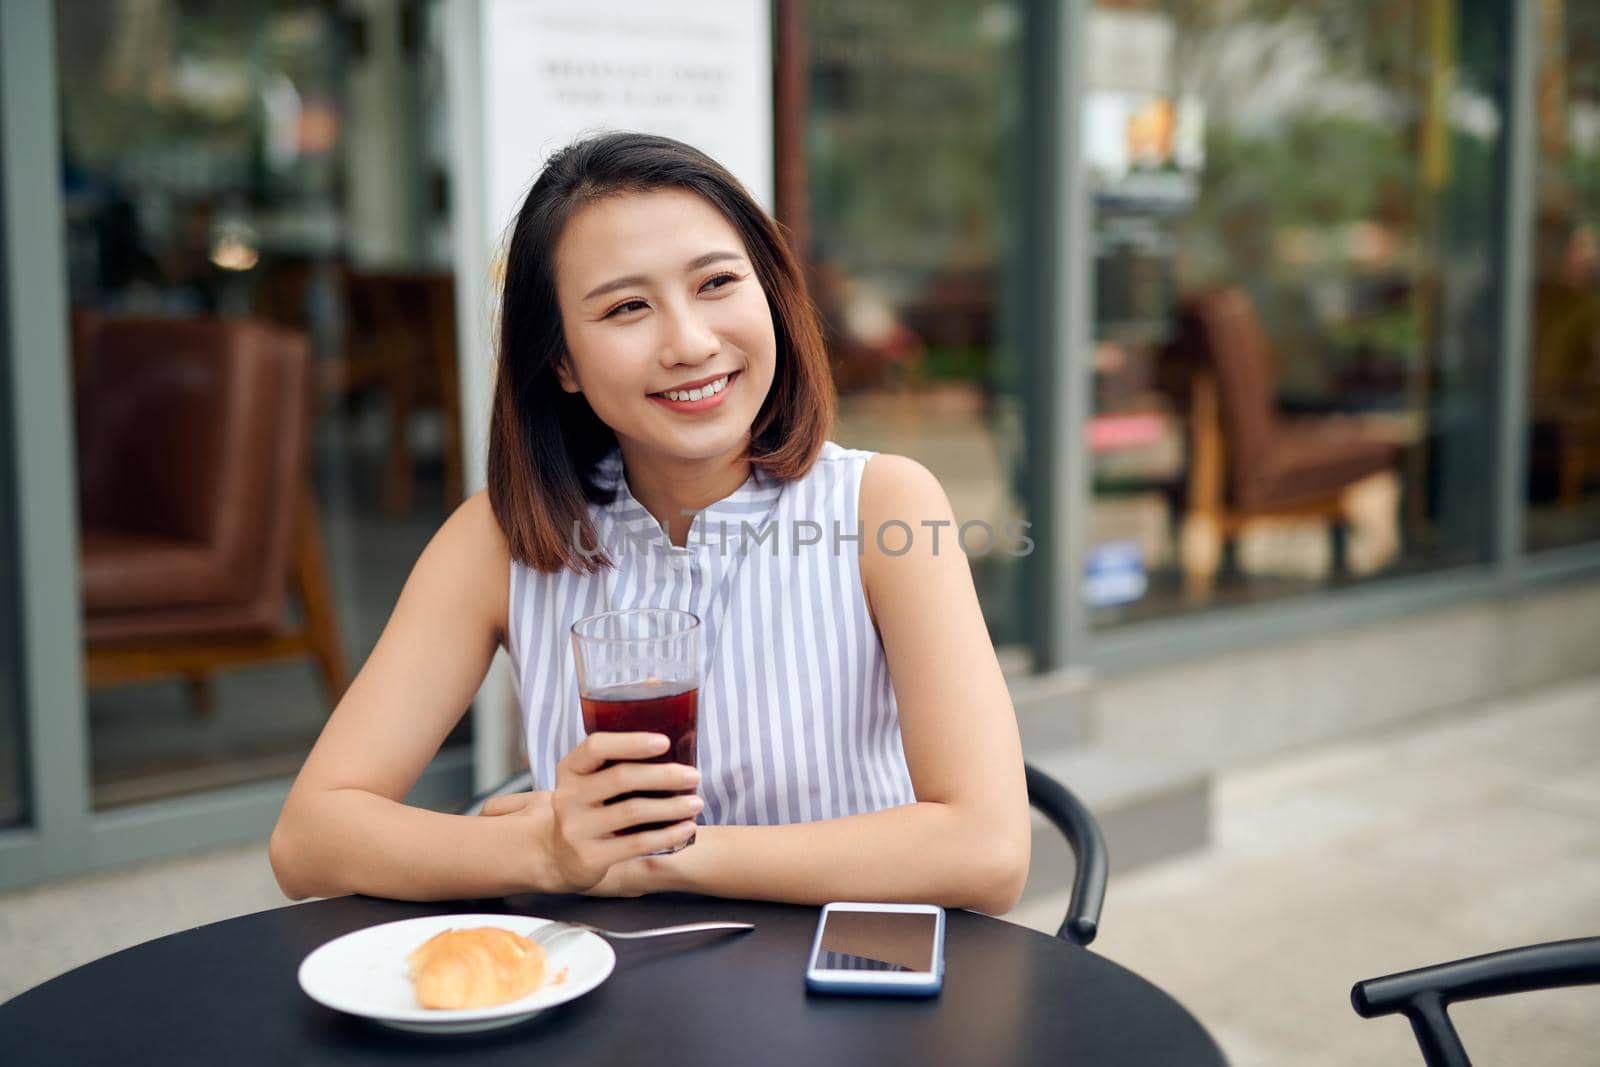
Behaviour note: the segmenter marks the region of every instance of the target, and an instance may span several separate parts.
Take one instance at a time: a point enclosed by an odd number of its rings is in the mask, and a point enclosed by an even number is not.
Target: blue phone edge
[[[828,910],[826,906],[820,911],[806,966],[805,979],[806,988],[812,993],[838,995],[864,995],[894,997],[931,997],[941,993],[945,967],[944,948],[946,924],[946,909],[937,906],[934,940],[935,969],[927,981],[914,984],[893,984],[861,979],[820,978],[812,965],[818,956],[824,921]]]

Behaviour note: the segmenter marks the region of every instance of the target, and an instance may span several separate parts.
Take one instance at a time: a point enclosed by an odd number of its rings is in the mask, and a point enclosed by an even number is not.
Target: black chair
[[[1029,803],[1047,817],[1069,842],[1077,861],[1067,913],[1055,936],[1080,946],[1088,946],[1096,936],[1108,878],[1108,850],[1099,826],[1092,813],[1069,789],[1032,764],[1025,767]]]
[[[1355,1012],[1367,1019],[1401,1012],[1408,1018],[1428,1067],[1470,1067],[1470,1060],[1446,1012],[1452,1002],[1532,991],[1600,983],[1600,936],[1515,948],[1357,982],[1350,991]]]
[[[1092,813],[1070,790],[1036,767],[1029,765],[1025,767],[1029,804],[1040,810],[1065,837],[1074,852],[1077,862],[1067,914],[1055,936],[1080,946],[1088,946],[1096,936],[1105,893],[1108,873],[1108,853],[1102,833]],[[523,771],[494,788],[477,795],[459,810],[462,815],[477,815],[490,797],[533,789],[532,773]]]

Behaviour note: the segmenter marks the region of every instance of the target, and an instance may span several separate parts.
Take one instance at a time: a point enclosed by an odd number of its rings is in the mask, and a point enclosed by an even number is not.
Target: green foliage
[[[1207,173],[1196,215],[1209,221],[1239,210],[1265,211],[1276,225],[1323,227],[1372,218],[1386,190],[1407,187],[1413,180],[1414,159],[1399,131],[1375,123],[1336,116],[1298,116],[1282,129],[1261,135],[1244,134],[1220,123],[1213,124],[1206,143]]]
[[[808,157],[818,256],[857,274],[898,274],[911,280],[940,269],[994,263],[1008,199],[996,194],[1008,184],[1006,150],[1015,132],[1017,74],[1010,40],[981,32],[987,1],[882,0],[872,4],[819,0],[808,11],[812,74]]]
[[[984,382],[989,374],[991,356],[989,347],[978,345],[944,345],[934,344],[927,347],[924,357],[916,366],[915,377],[924,381],[953,381]]]

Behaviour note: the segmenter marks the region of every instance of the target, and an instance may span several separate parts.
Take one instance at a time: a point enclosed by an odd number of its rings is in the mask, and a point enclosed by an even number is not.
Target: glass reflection
[[[442,20],[438,5],[216,4],[192,0],[58,0],[56,25],[62,112],[62,157],[78,423],[93,802],[103,808],[294,773],[349,678],[373,645],[410,567],[461,491],[453,317],[443,185]]]
[[[1526,545],[1532,551],[1600,539],[1600,11],[1595,5],[1547,0],[1540,4],[1540,37],[1537,102],[1536,225],[1534,237],[1534,288],[1531,300],[1530,424]]]
[[[909,455],[924,463],[943,482],[959,523],[985,522],[996,534],[994,549],[986,550],[982,526],[970,526],[965,543],[991,636],[998,646],[1024,640],[1020,581],[1025,559],[1011,551],[1022,543],[1006,533],[1027,518],[1018,468],[1023,444],[1021,387],[1000,279],[1015,248],[1014,163],[1018,155],[1021,5],[1015,2],[899,0],[862,4],[839,0],[817,0],[807,5],[810,101],[806,132],[812,239],[809,252],[813,293],[825,317],[841,400],[837,440],[848,446]],[[948,531],[940,543],[955,545],[958,531]]]
[[[1099,627],[1222,605],[1302,595],[1327,587],[1481,560],[1487,551],[1494,272],[1506,57],[1487,42],[1504,40],[1501,6],[1475,0],[1417,0],[1387,5],[1221,4],[1153,0],[1097,4],[1090,15],[1084,149],[1095,211],[1095,409],[1088,431],[1095,491],[1083,589]]]

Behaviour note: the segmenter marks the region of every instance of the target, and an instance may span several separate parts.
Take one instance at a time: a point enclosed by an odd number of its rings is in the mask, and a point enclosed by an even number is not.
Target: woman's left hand
[[[640,858],[613,864],[599,882],[583,891],[583,895],[599,897],[639,897],[651,891],[647,886],[651,858]],[[551,794],[547,791],[535,791],[493,796],[487,800],[480,814],[488,817],[542,815],[548,816],[552,806]]]

